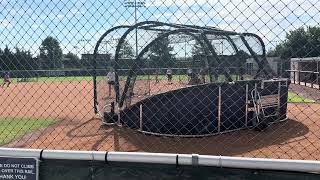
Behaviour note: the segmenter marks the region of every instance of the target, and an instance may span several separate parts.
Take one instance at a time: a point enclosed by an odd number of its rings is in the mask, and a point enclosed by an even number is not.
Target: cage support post
[[[218,101],[218,133],[220,133],[221,129],[221,86],[219,86],[218,92],[219,90]]]

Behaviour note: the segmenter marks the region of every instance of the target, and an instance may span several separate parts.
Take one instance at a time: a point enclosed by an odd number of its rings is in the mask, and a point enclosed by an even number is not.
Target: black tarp
[[[194,179],[198,180],[203,179],[209,180],[217,179],[254,180],[270,180],[268,179],[277,180],[279,179],[284,180],[289,180],[293,179],[300,180],[316,180],[320,178],[320,176],[316,174],[279,171],[256,170],[250,169],[238,169],[214,167],[196,166],[184,166],[166,165],[154,164],[132,163],[117,163],[109,162],[108,164],[104,162],[90,161],[66,160],[41,160],[39,172],[40,170],[39,180],[104,180],[109,179],[122,180],[138,180],[142,179],[153,180],[161,180],[165,179],[167,180]]]
[[[286,119],[287,109],[288,80],[274,81],[265,81],[262,88],[262,80],[248,80],[246,81],[239,81],[232,83],[215,83],[199,85],[183,88],[152,96],[137,103],[125,109],[121,113],[121,122],[123,125],[133,129],[138,129],[147,132],[166,135],[206,135],[218,133],[219,126],[218,109],[220,102],[220,132],[244,128],[252,125],[253,112],[246,112],[246,97],[251,100],[251,92],[256,86],[262,96],[278,94],[280,84],[280,120]],[[271,114],[278,109],[271,108],[266,110]],[[221,94],[221,98],[219,103],[219,87]],[[140,106],[142,106],[142,114],[140,114]]]

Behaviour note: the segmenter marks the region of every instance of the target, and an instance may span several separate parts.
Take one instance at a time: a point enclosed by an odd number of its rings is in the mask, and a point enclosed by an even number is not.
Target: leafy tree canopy
[[[168,37],[166,37],[158,41],[152,46],[151,45],[150,52],[151,66],[156,67],[173,67],[175,63],[175,58],[173,52],[172,54],[173,48],[170,44]],[[160,34],[158,34],[158,37],[162,35]]]
[[[62,59],[63,55],[58,40],[50,36],[49,36],[43,40],[40,47],[40,57],[42,61],[44,70],[45,69],[54,69],[61,68],[62,66]]]
[[[134,52],[133,48],[128,41],[125,40],[123,43],[121,48],[120,49],[119,54],[120,56],[118,57],[123,58],[130,58],[134,57]]]
[[[277,45],[275,49],[268,52],[268,56],[279,56],[283,58],[300,57],[315,57],[320,56],[320,27],[309,27],[305,28],[301,27],[295,30],[287,32],[286,38],[284,42],[278,45]]]

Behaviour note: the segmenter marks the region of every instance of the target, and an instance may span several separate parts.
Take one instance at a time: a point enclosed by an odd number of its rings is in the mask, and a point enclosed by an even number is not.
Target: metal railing
[[[319,72],[309,71],[292,70],[288,70],[286,71],[290,73],[290,76],[292,83],[307,86],[313,88],[315,88],[320,89],[320,80],[319,82],[320,77]]]

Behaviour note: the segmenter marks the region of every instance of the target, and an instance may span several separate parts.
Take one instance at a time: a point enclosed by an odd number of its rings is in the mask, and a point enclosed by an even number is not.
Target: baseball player
[[[8,88],[11,83],[10,75],[9,72],[6,72],[4,76],[4,80],[2,86],[3,88],[5,85],[6,83]]]
[[[109,89],[109,98],[111,95],[111,88],[114,86],[115,82],[115,72],[112,70],[108,72],[107,77],[107,82]]]
[[[169,83],[172,83],[172,69],[170,68],[168,68],[166,72],[166,73],[168,80]]]

